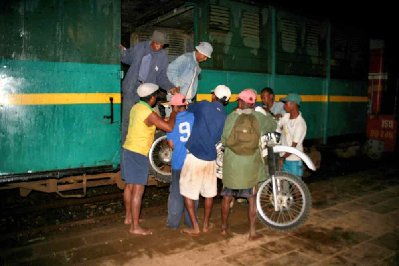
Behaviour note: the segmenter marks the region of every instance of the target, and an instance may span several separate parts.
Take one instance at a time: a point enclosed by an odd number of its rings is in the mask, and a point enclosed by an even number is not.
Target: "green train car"
[[[95,185],[102,185],[116,182],[121,186],[118,169],[120,155],[121,97],[120,92],[122,73],[119,58],[119,45],[121,37],[121,0],[85,0],[73,1],[51,0],[21,0],[2,2],[0,13],[0,178],[0,188],[16,187],[21,189],[21,194],[26,195],[33,189],[48,192],[57,192]],[[168,52],[170,60],[187,51],[191,51],[198,41],[209,41],[214,47],[212,58],[202,65],[197,100],[210,99],[210,90],[219,84],[227,84],[235,94],[244,88],[250,87],[259,90],[266,86],[273,87],[278,98],[290,92],[296,92],[302,95],[303,103],[301,107],[304,117],[308,122],[308,139],[318,139],[326,143],[330,137],[365,133],[367,103],[367,84],[368,40],[365,34],[356,29],[269,6],[222,0],[205,0],[186,3],[152,21],[147,21],[135,29],[130,41],[131,45],[138,41],[147,39],[153,29],[161,29],[167,32],[169,40]],[[228,106],[228,112],[234,107],[233,103]]]

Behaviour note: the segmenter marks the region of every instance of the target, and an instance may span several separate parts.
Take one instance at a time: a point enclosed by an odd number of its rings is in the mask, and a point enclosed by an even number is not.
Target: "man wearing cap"
[[[266,133],[275,131],[277,124],[273,118],[268,112],[263,114],[254,110],[257,93],[251,89],[244,89],[238,96],[238,108],[228,115],[224,127],[222,137],[222,143],[225,148],[223,158],[223,188],[221,194],[223,196],[222,207],[222,220],[221,233],[225,236],[228,232],[228,217],[230,208],[230,204],[234,197],[247,198],[249,203],[248,210],[248,215],[250,227],[249,234],[249,239],[253,240],[261,236],[255,232],[256,218],[256,205],[255,201],[257,188],[256,187],[258,183],[266,178],[265,174],[266,169],[261,157],[258,146],[260,137]]]
[[[284,103],[284,107],[287,113],[279,120],[277,131],[281,133],[281,137],[282,145],[295,147],[298,150],[303,152],[303,142],[306,135],[307,128],[306,123],[299,110],[301,102],[301,98],[298,94],[294,93],[289,93],[286,97],[280,100]],[[302,160],[294,154],[286,153],[281,153],[280,165],[282,165],[283,170],[299,177],[303,177],[303,167]]]
[[[182,170],[180,180],[180,193],[184,196],[185,204],[190,216],[193,226],[182,230],[182,232],[192,235],[197,235],[201,232],[195,214],[194,201],[199,199],[200,193],[205,199],[205,209],[203,226],[202,228],[203,232],[208,232],[210,227],[209,221],[213,204],[213,199],[217,194],[216,160],[217,154],[215,145],[220,141],[226,116],[224,107],[228,102],[231,96],[231,91],[226,85],[218,85],[213,92],[212,97],[212,102],[204,101],[197,102],[189,105],[188,111],[194,114],[194,122],[191,134],[185,146],[188,151]]]
[[[139,217],[140,213],[142,196],[144,192],[144,187],[147,183],[149,168],[149,163],[148,154],[151,146],[154,140],[154,134],[157,127],[167,132],[171,131],[175,122],[176,114],[173,110],[168,121],[164,121],[152,108],[155,104],[157,100],[157,94],[159,89],[158,85],[150,83],[142,83],[137,89],[137,94],[140,100],[131,108],[130,115],[128,132],[124,143],[122,152],[121,173],[122,177],[126,184],[124,191],[124,199],[126,215],[125,218],[125,224],[131,224],[129,232],[133,234],[144,235],[152,234],[152,232],[140,226],[139,221]]]
[[[139,99],[137,92],[138,86],[143,83],[154,83],[166,90],[170,90],[173,95],[177,90],[167,77],[166,73],[168,65],[168,58],[166,52],[162,50],[166,39],[165,34],[159,31],[154,31],[150,41],[141,42],[132,47],[127,49],[121,45],[121,62],[130,66],[123,80],[122,85],[123,100],[122,105],[122,130],[121,141],[124,142],[126,137],[128,125],[130,109]]]
[[[187,211],[184,206],[184,201],[183,197],[180,193],[180,175],[187,152],[185,145],[191,134],[192,128],[194,121],[194,114],[186,111],[188,103],[184,95],[178,92],[177,94],[173,95],[169,104],[177,114],[175,124],[171,133],[167,133],[167,139],[170,146],[173,150],[172,155],[172,179],[170,185],[170,191],[168,199],[168,211],[167,226],[175,229],[179,227],[183,212],[185,213],[184,222],[187,227],[192,227],[192,223]],[[198,201],[196,201],[196,207],[198,207]]]
[[[199,63],[204,62],[209,58],[210,58],[213,50],[212,45],[207,42],[200,42],[196,47],[196,51],[183,54],[178,57],[172,62],[168,65],[167,75],[169,79],[175,86],[180,88],[180,92],[185,95],[188,101],[191,101],[195,96],[197,91],[198,81],[198,77],[202,69],[199,67]]]

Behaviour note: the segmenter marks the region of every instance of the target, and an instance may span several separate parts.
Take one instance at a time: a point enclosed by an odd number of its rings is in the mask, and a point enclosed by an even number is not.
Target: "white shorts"
[[[187,154],[184,163],[181,173],[180,180],[180,194],[190,199],[194,200],[198,200],[200,194],[204,197],[209,198],[217,196],[217,188],[216,165],[216,161],[205,161],[197,158],[191,154]]]

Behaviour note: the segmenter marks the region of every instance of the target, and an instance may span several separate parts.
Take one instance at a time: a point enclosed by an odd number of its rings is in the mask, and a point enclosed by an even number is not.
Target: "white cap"
[[[150,95],[159,89],[159,86],[155,84],[151,83],[144,83],[140,85],[137,90],[137,93],[139,97],[145,97]]]
[[[225,101],[227,101],[229,100],[231,96],[231,92],[229,88],[227,86],[223,85],[219,85],[212,91],[218,99],[223,99],[223,97]]]
[[[211,55],[213,51],[213,48],[211,44],[207,42],[200,42],[199,45],[198,45],[195,47],[197,51],[209,58],[211,58]]]

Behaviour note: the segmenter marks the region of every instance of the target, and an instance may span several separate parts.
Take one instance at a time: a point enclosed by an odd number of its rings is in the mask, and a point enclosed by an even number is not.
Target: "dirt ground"
[[[255,241],[248,241],[247,204],[235,202],[230,218],[231,234],[226,237],[220,234],[220,198],[216,199],[211,220],[214,226],[211,232],[195,237],[184,235],[178,230],[171,230],[165,226],[167,213],[165,197],[160,196],[159,205],[143,207],[143,224],[153,230],[153,236],[135,236],[128,234],[128,226],[123,224],[124,214],[122,209],[111,214],[95,215],[86,219],[71,220],[64,223],[43,225],[38,229],[33,225],[28,231],[38,231],[29,238],[17,238],[18,232],[7,234],[7,230],[3,230],[1,238],[0,265],[399,265],[399,182],[399,164],[376,166],[332,176],[319,176],[306,180],[312,195],[313,206],[309,218],[303,226],[291,232],[277,232],[269,229],[258,221],[257,228],[264,237]],[[202,221],[203,210],[200,206],[199,216]]]

